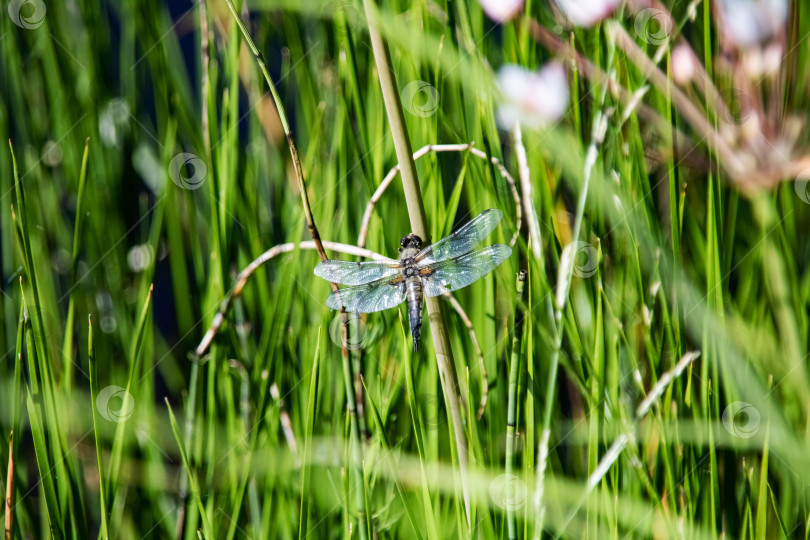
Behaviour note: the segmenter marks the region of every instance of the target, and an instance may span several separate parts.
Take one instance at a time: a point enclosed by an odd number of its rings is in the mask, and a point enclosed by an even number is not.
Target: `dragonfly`
[[[494,269],[509,257],[512,251],[510,247],[502,244],[495,244],[473,251],[495,228],[503,217],[502,211],[489,208],[447,236],[423,248],[423,240],[417,235],[412,233],[402,238],[398,260],[353,262],[349,261],[327,260],[320,262],[314,269],[314,274],[331,282],[348,286],[333,291],[326,300],[326,305],[333,310],[344,308],[349,313],[372,313],[395,307],[407,300],[409,320],[413,342],[413,351],[417,353],[422,324],[423,296],[433,297],[468,286]]]

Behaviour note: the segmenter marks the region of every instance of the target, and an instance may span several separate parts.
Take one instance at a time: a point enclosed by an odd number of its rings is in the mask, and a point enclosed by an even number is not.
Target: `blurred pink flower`
[[[673,49],[671,55],[671,61],[673,78],[679,85],[684,85],[692,81],[696,72],[696,67],[694,59],[694,54],[689,46],[685,44],[680,44]]]
[[[569,20],[575,25],[581,27],[590,27],[608,16],[615,10],[619,3],[619,0],[555,0],[556,4]]]
[[[514,65],[504,65],[498,73],[498,85],[505,99],[498,108],[497,113],[498,124],[505,129],[511,129],[518,122],[530,128],[540,128],[556,121],[563,116],[567,108],[569,97],[568,81],[563,66],[558,63],[549,63],[536,72]]]
[[[724,36],[739,48],[747,48],[759,44],[772,38],[783,30],[788,17],[789,7],[787,0],[716,0],[720,13],[720,29]]]
[[[523,7],[523,0],[479,0],[483,10],[490,18],[499,23],[507,22],[519,14]]]

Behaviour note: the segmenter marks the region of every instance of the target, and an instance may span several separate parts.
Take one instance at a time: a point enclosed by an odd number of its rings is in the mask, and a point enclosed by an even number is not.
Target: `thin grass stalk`
[[[9,447],[9,461],[7,481],[6,486],[7,490],[5,502],[6,506],[5,523],[5,540],[11,540],[13,520],[14,494],[13,477],[13,456],[15,452],[15,448],[18,444],[19,437],[15,440],[13,436],[15,430],[19,431],[21,422],[22,396],[22,357],[25,313],[25,309],[22,305],[19,312],[15,350],[14,384],[12,395],[12,426]]]
[[[232,509],[226,540],[232,540],[236,535],[239,525],[239,518],[242,511],[245,492],[249,489],[249,485],[255,452],[252,441],[248,444],[248,449],[243,460],[243,473],[236,489],[236,494],[232,501]],[[249,374],[244,366],[238,360],[232,359],[228,365],[239,373],[240,381],[240,416],[242,420],[246,439],[250,434],[250,385]]]
[[[369,399],[369,417],[373,419],[378,428],[378,432],[380,436],[380,441],[383,452],[382,460],[384,460],[395,485],[399,498],[402,503],[413,531],[417,536],[417,538],[421,540],[421,536],[419,535],[415,518],[409,504],[406,502],[403,484],[396,475],[397,464],[392,457],[392,451],[390,443],[384,431],[384,423],[376,406],[373,399]],[[365,388],[367,394],[369,389]],[[365,386],[365,379],[362,384]]]
[[[89,137],[85,140],[85,145],[80,172],[76,211],[76,221],[74,227],[74,232],[72,252],[71,283],[75,285],[78,281],[78,274],[80,243],[85,190],[89,152]],[[73,374],[73,361],[72,357],[73,347],[73,323],[75,316],[75,298],[74,293],[78,287],[71,287],[68,308],[66,327],[62,350],[65,373],[65,387],[68,391],[72,388]]]
[[[506,431],[506,459],[505,468],[508,481],[513,478],[515,446],[517,422],[517,406],[519,390],[518,382],[521,366],[521,348],[522,328],[526,310],[521,306],[527,274],[526,270],[522,270],[517,274],[516,285],[517,293],[511,356],[508,392],[507,426]],[[514,505],[507,504],[507,523],[508,539],[513,540],[517,538],[517,529]]]
[[[201,517],[203,525],[202,529],[203,533],[198,530],[198,536],[210,539],[215,538],[214,531],[208,518],[206,509],[202,502],[199,486],[196,474],[192,469],[184,446],[181,439],[178,426],[170,404],[168,398],[164,398],[168,410],[171,428],[179,448],[183,465],[189,478],[189,485],[198,507]]]
[[[44,365],[49,369],[43,371],[43,380],[47,380],[50,386],[53,377],[53,368],[48,356],[48,351],[44,334],[45,330],[42,326],[44,321],[41,309],[41,302],[33,258],[33,252],[28,232],[29,228],[27,214],[27,207],[12,142],[9,139],[9,145],[12,161],[17,210],[19,217],[19,226],[21,246],[32,292],[36,317],[32,319],[32,326],[45,361]]]
[[[561,257],[553,316],[555,339],[550,359],[549,372],[547,379],[543,418],[543,429],[538,449],[537,478],[537,487],[535,491],[534,502],[537,519],[533,537],[538,540],[543,529],[545,509],[543,502],[543,491],[545,470],[548,464],[548,457],[551,421],[555,394],[556,381],[559,365],[559,358],[565,327],[562,314],[570,288],[574,267],[574,252],[567,258],[564,252]],[[607,119],[602,112],[607,92],[608,86],[604,85],[601,92],[600,105],[593,120],[592,138],[586,153],[582,185],[577,204],[574,226],[571,235],[572,242],[576,242],[580,236],[585,206],[592,174],[598,155],[598,149],[604,138],[607,125]]]
[[[679,149],[673,109],[670,105],[666,110],[667,121],[671,126],[672,134],[670,138],[670,144],[672,149],[671,156],[668,160],[667,167],[670,227],[672,256],[674,260],[681,260],[681,230],[680,209],[683,208],[680,198],[683,191],[684,184],[680,179],[679,169],[674,157],[678,155]],[[675,338],[675,345],[676,351],[680,352],[682,341],[680,315],[680,303],[678,295],[673,295],[672,302],[672,315],[671,319]],[[672,81],[667,86],[666,102],[671,104],[671,93]],[[674,269],[676,281],[678,278],[679,268]],[[671,70],[671,52],[668,61]],[[699,62],[695,56],[694,63],[699,66]],[[694,56],[692,49],[688,48],[690,54]],[[704,70],[697,70],[705,74]],[[668,73],[669,78],[672,73]]]
[[[235,22],[239,27],[244,39],[254,56],[270,89],[286,138],[290,152],[308,228],[316,249],[322,262],[328,258],[325,251],[312,213],[298,152],[284,106],[261,53],[254,42],[231,0],[225,0]],[[359,537],[363,540],[369,537],[369,528],[367,520],[366,499],[361,440],[357,423],[357,401],[353,383],[346,386],[347,409],[351,420],[351,433],[353,440],[353,450],[352,455],[357,495]],[[342,331],[341,345],[344,375],[350,383],[353,378],[348,348],[348,318],[345,309],[341,309]],[[338,291],[337,283],[330,283],[333,290]]]
[[[476,353],[478,360],[479,369],[481,376],[481,396],[478,409],[476,413],[476,419],[480,420],[484,413],[488,398],[489,386],[483,351],[481,349],[472,322],[466,312],[458,301],[450,291],[445,291],[443,295],[458,314],[464,325],[467,327],[471,342]]]
[[[9,140],[18,216],[12,205],[12,216],[17,227],[19,244],[25,261],[24,267],[27,273],[34,306],[26,301],[22,277],[20,279],[21,292],[25,309],[26,331],[26,348],[29,360],[29,371],[32,388],[27,397],[30,400],[37,395],[40,407],[35,415],[29,414],[33,434],[35,421],[42,429],[39,451],[37,458],[41,476],[46,486],[46,497],[49,517],[52,526],[51,535],[65,537],[65,530],[61,510],[57,510],[56,488],[47,489],[48,484],[54,470],[57,478],[68,478],[68,472],[71,472],[70,480],[74,482],[73,487],[78,483],[71,468],[66,467],[66,440],[63,435],[61,425],[57,420],[54,387],[54,366],[56,362],[50,357],[45,336],[44,319],[42,315],[41,302],[29,230],[26,201],[11,139]],[[50,445],[46,447],[45,430],[47,426]],[[67,505],[72,509],[73,499],[66,497]],[[41,385],[41,393],[36,384],[38,372]],[[54,462],[52,467],[49,463],[48,453],[52,455]],[[75,524],[84,528],[82,521]],[[29,410],[35,406],[29,402]],[[32,311],[36,315],[31,317]]]
[[[101,528],[100,533],[102,538],[107,539],[109,535],[107,517],[107,494],[104,471],[103,456],[99,431],[98,427],[96,397],[98,390],[98,369],[95,360],[92,319],[88,315],[88,367],[90,375],[91,410],[99,477],[99,494],[101,518]]]
[[[240,16],[237,12],[232,0],[225,0],[235,22],[239,27],[245,41],[256,59],[269,88],[279,115],[280,121],[286,137],[292,160],[308,228],[317,248],[321,261],[328,258],[323,248],[317,228],[315,224],[309,201],[297,148],[294,140],[294,136],[289,123],[283,103],[273,82],[263,56],[255,44]]]
[[[205,159],[208,164],[212,163],[208,107],[210,85],[208,72],[210,60],[207,11],[206,0],[200,0],[199,6],[200,28],[200,46],[202,59],[201,82],[201,118]],[[199,354],[191,358],[189,382],[189,394],[184,422],[184,443],[187,448],[192,448],[193,429],[197,400],[199,372]],[[179,486],[179,495],[178,514],[176,528],[176,538],[180,540],[184,537],[188,497],[188,476],[181,475]]]
[[[51,535],[57,539],[66,538],[63,516],[56,490],[53,468],[49,459],[48,444],[45,431],[46,416],[43,403],[46,389],[44,383],[40,386],[37,375],[37,366],[38,358],[34,343],[32,319],[25,297],[22,284],[22,277],[20,283],[24,309],[24,328],[25,346],[29,375],[30,373],[26,395],[26,400],[29,422],[40,481],[44,494],[46,511]]]
[[[13,485],[14,465],[14,433],[12,429],[9,439],[9,456],[7,472],[5,507],[5,529],[4,540],[11,540],[12,536],[13,514],[13,508],[12,503],[14,495]]]
[[[365,388],[362,381],[365,367],[364,356],[364,351],[361,349],[350,355],[352,360],[351,364],[353,376],[357,409],[358,433],[363,441],[367,440],[371,435],[366,421],[365,410]],[[348,332],[348,327],[345,331]]]
[[[413,232],[422,238],[427,243],[430,237],[410,140],[407,130],[388,47],[377,26],[376,9],[371,0],[364,0],[364,6],[369,25],[369,32],[386,111],[400,168],[407,207]],[[458,381],[452,352],[444,319],[442,305],[437,297],[425,298],[436,357],[447,408],[451,415],[461,476],[461,483],[468,529],[471,532],[471,518],[470,497],[467,477],[468,461],[468,444],[466,439]]]
[[[242,503],[246,490],[255,488],[255,478],[251,483],[251,475],[253,460],[257,450],[257,446],[262,430],[251,428],[248,410],[243,409],[243,420],[246,431],[245,437],[251,437],[246,454],[247,458],[243,464],[244,472],[236,496],[232,499],[233,512],[230,517],[231,524],[226,538],[230,540],[235,536],[237,531],[242,532],[238,525],[239,515],[242,509]],[[282,426],[289,443],[296,466],[300,466],[300,460],[295,442],[291,437],[291,429],[289,425],[289,416],[283,408],[282,403],[279,403],[280,414]],[[264,404],[268,393],[264,386],[261,392],[256,407],[257,411],[265,410]],[[243,404],[248,398],[247,381],[243,377],[242,387]],[[277,386],[274,382],[270,387],[270,395],[279,402]],[[243,366],[234,360],[230,364],[232,368],[238,365],[244,376],[248,376]],[[258,506],[257,501],[249,501],[252,513]],[[262,530],[254,521],[254,530]],[[252,497],[254,493],[248,495]]]
[[[320,331],[313,360],[312,373],[310,379],[310,389],[307,402],[303,452],[300,477],[301,485],[301,502],[299,512],[298,538],[305,538],[311,505],[311,500],[309,495],[311,478],[311,449],[315,417],[317,413],[317,395],[320,361]]]
[[[662,375],[636,409],[635,416],[632,421],[632,425],[625,426],[625,432],[620,434],[606,451],[601,459],[589,477],[584,492],[571,510],[567,518],[557,532],[561,536],[565,530],[575,517],[580,508],[585,505],[589,497],[621,455],[628,443],[635,445],[636,443],[633,433],[657,401],[664,393],[670,384],[684,372],[700,355],[700,351],[690,351],[683,356],[672,369]]]
[[[365,540],[369,538],[370,526],[368,522],[369,515],[366,510],[366,500],[365,485],[362,462],[363,458],[362,442],[357,414],[357,406],[354,382],[354,376],[349,355],[342,353],[342,359],[345,389],[347,398],[347,413],[349,413],[351,437],[349,441],[351,457],[355,474],[355,503],[357,507],[357,519],[360,539]],[[345,321],[342,325],[342,340],[344,344],[348,343],[348,325]],[[346,311],[342,311],[344,320]]]
[[[512,134],[516,157],[522,194],[522,200],[526,217],[529,239],[529,243],[532,254],[536,261],[542,261],[543,256],[542,249],[542,241],[540,227],[536,209],[533,201],[531,178],[526,151],[522,139],[522,134],[520,124],[516,122]]]
[[[135,397],[130,392],[133,388],[133,383],[135,375],[138,371],[141,357],[143,352],[142,345],[146,332],[147,318],[153,291],[153,286],[151,286],[142,307],[136,328],[135,339],[130,343],[128,376],[124,394],[122,400],[122,410],[128,410],[130,399]],[[117,424],[111,451],[108,471],[109,491],[112,495],[110,507],[114,509],[118,490],[119,474],[122,466],[124,451],[126,443],[126,428],[129,418],[123,418]],[[113,514],[111,518],[112,529],[117,525]]]
[[[409,408],[411,413],[412,424],[418,459],[421,484],[419,488],[424,510],[427,538],[434,540],[438,538],[437,526],[434,514],[434,505],[430,495],[428,474],[426,470],[426,457],[425,442],[423,437],[424,429],[423,417],[417,402],[417,396],[413,370],[411,350],[403,319],[402,313],[398,311],[399,325],[402,341],[406,388]]]
[[[186,445],[190,447],[193,433],[194,419],[196,408],[197,395],[199,372],[199,358],[195,357],[191,359],[191,364],[189,383],[189,396],[187,404],[184,427],[184,440]],[[188,478],[182,475],[179,485],[179,499],[176,538],[180,540],[184,535],[186,516],[186,506],[188,502]]]

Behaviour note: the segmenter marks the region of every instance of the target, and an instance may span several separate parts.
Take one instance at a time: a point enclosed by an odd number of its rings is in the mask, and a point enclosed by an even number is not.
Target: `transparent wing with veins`
[[[314,270],[315,275],[332,282],[350,286],[363,284],[397,275],[402,270],[399,262],[393,260],[387,261],[366,261],[358,262],[331,260],[326,260],[319,263]]]
[[[338,310],[343,306],[348,312],[361,313],[368,313],[380,311],[394,307],[403,302],[406,297],[405,284],[401,277],[392,279],[388,277],[367,283],[339,289],[330,294],[326,301],[326,305],[331,309]]]
[[[502,211],[495,209],[490,209],[483,212],[448,236],[439,240],[422,250],[414,257],[414,261],[421,264],[431,264],[461,256],[469,252],[479,243],[484,240],[497,225],[503,217]]]
[[[510,247],[502,244],[496,244],[453,259],[445,260],[428,265],[420,269],[420,275],[422,279],[423,289],[426,296],[439,296],[448,291],[453,291],[467,286],[479,279],[494,269],[510,256],[512,251]]]

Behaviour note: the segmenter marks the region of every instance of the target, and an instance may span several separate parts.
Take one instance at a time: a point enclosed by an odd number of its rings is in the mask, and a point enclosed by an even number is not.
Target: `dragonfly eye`
[[[414,234],[409,234],[411,235],[406,236],[401,239],[401,244],[403,248],[414,248],[419,249],[422,243],[421,239],[418,235]]]

